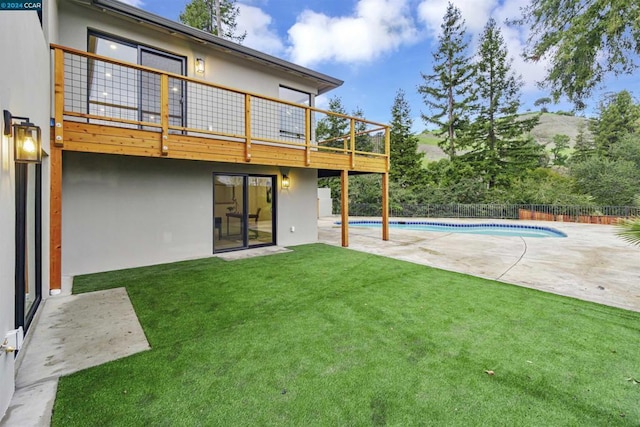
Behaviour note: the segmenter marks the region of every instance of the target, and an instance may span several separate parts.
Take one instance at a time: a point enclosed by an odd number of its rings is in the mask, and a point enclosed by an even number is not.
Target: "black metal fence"
[[[518,205],[490,204],[447,204],[401,205],[395,204],[390,207],[390,216],[395,217],[471,218],[500,219],[522,219],[523,211],[538,214],[539,218],[526,218],[530,219],[545,219],[545,215],[550,217],[567,216],[566,220],[578,221],[581,216],[603,216],[621,218],[635,217],[640,216],[640,207],[626,206],[578,206],[556,205],[534,205],[530,204]],[[380,204],[354,204],[349,206],[349,216],[369,216],[378,217],[382,215]],[[336,214],[340,214],[339,207]]]

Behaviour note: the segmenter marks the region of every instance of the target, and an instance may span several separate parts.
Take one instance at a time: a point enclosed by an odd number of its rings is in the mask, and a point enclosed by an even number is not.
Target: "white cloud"
[[[322,13],[306,10],[299,15],[296,22],[288,31],[290,44],[289,55],[293,62],[307,66],[326,61],[334,61],[344,63],[354,63],[369,62],[388,52],[394,51],[402,45],[416,41],[418,34],[409,10],[407,0],[359,0],[351,16],[332,17]]]
[[[141,0],[118,0],[121,1],[123,3],[128,4],[135,7],[140,8],[144,5],[144,2]]]
[[[284,46],[276,31],[272,27],[272,17],[259,8],[254,6],[238,3],[239,10],[239,14],[237,18],[237,33],[242,34],[245,30],[247,34],[243,44],[257,50],[274,55],[281,54],[284,50]]]

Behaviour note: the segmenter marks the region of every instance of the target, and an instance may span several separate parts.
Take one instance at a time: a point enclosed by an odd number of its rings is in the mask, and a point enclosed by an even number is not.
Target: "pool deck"
[[[349,227],[349,245],[351,249],[390,257],[446,270],[464,273],[571,297],[640,312],[640,247],[630,245],[615,235],[616,227],[609,225],[583,224],[537,221],[397,218],[406,221],[433,221],[451,223],[495,223],[540,226],[554,228],[567,234],[566,238],[550,238],[495,236],[442,232],[390,229],[390,241],[382,241],[380,228]],[[341,245],[341,227],[334,224],[340,217],[324,217],[318,221],[319,242],[335,245]],[[380,218],[358,218],[350,220],[375,220]]]

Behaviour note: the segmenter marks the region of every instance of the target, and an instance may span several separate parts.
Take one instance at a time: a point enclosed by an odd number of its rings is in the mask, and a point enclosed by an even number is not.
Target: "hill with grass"
[[[588,118],[554,113],[543,113],[537,126],[531,132],[536,141],[550,150],[553,146],[553,138],[555,135],[562,134],[570,137],[570,146],[573,147],[575,139],[581,125],[584,124],[586,134],[590,134],[588,127]],[[425,153],[425,161],[436,161],[448,157],[438,145],[439,138],[431,131],[426,130],[416,136],[419,138],[419,151]],[[534,113],[527,113],[522,115],[523,119],[531,117]]]

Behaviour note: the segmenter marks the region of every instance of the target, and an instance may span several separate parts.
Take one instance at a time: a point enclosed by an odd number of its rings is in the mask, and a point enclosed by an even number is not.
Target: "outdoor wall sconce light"
[[[29,117],[24,117],[12,116],[8,110],[3,110],[4,124],[4,135],[9,136],[13,136],[14,142],[14,161],[17,163],[41,163],[42,159],[41,132],[41,128],[31,123]],[[23,120],[18,124],[12,124],[15,119]]]
[[[282,180],[282,188],[285,189],[289,189],[290,187],[290,179],[288,175],[284,174],[283,173]]]
[[[203,58],[196,58],[195,63],[195,69],[196,73],[200,74],[204,74],[205,70],[205,62]]]
[[[289,175],[289,169],[287,168],[280,168],[280,171],[282,175],[281,184],[281,188],[284,189],[289,189],[291,184],[291,181]]]

